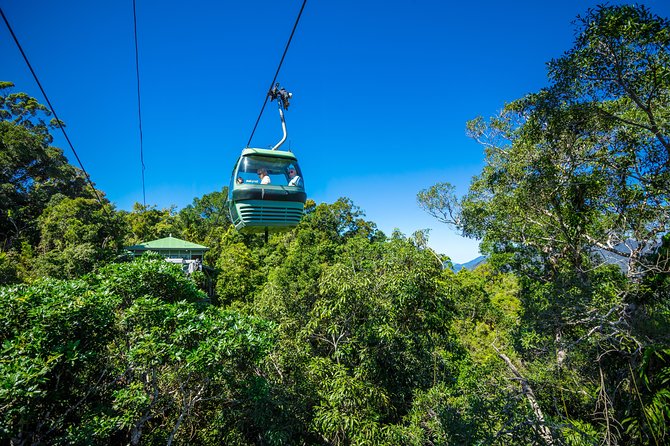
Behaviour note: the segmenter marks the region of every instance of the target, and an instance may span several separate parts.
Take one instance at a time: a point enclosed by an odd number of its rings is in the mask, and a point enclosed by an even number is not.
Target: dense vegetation
[[[507,105],[498,117],[469,122],[468,132],[485,146],[486,165],[465,197],[456,197],[452,186],[444,182],[418,193],[419,204],[439,219],[480,240],[490,261],[473,271],[452,272],[426,244],[425,233],[385,235],[346,197],[327,205],[308,201],[305,218],[296,229],[269,238],[241,235],[231,228],[226,211],[226,188],[198,198],[181,211],[136,205],[131,212],[117,211],[103,196],[101,204],[80,173],[52,144],[47,110],[27,94],[10,92],[12,84],[0,82],[0,442],[4,444],[134,444],[513,445],[661,445],[670,443],[670,268],[668,238],[670,171],[670,24],[642,7],[601,7],[578,19],[576,45],[549,65],[550,87]],[[210,246],[204,262],[216,269],[214,296],[201,292],[202,276],[190,276],[153,254],[131,261],[121,247],[170,235]]]

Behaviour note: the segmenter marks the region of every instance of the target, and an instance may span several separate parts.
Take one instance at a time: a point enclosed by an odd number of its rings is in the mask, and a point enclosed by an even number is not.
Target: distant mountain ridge
[[[486,256],[480,256],[476,258],[465,263],[461,264],[453,263],[452,269],[455,273],[462,269],[466,269],[471,271],[475,269],[477,266],[486,261]]]
[[[629,267],[628,262],[631,249],[638,249],[638,243],[634,240],[627,240],[614,247],[614,251],[610,251],[599,248],[594,248],[592,252],[594,261],[598,261],[605,264],[618,266],[623,273],[627,273]],[[486,261],[487,257],[482,255],[474,259],[462,264],[454,263],[451,269],[455,272],[465,269],[472,271],[478,266]],[[641,251],[644,255],[656,252],[662,246],[662,242],[659,238],[655,243],[651,243]]]

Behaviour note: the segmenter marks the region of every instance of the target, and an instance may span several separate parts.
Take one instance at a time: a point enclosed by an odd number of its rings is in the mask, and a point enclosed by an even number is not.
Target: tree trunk
[[[550,429],[546,426],[543,414],[539,405],[536,400],[532,389],[527,380],[522,376],[518,370],[513,364],[508,356],[501,352],[494,346],[493,347],[500,358],[504,361],[515,377],[520,383],[522,388],[522,392],[529,402],[537,420],[537,423],[539,434],[544,441],[548,446],[554,446],[553,438]]]

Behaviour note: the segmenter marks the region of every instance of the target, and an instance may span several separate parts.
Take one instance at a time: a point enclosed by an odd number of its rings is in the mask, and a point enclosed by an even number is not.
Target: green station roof
[[[163,249],[182,250],[208,250],[208,247],[193,243],[170,236],[167,237],[126,247],[126,249],[133,250],[145,250],[154,249],[159,250]]]

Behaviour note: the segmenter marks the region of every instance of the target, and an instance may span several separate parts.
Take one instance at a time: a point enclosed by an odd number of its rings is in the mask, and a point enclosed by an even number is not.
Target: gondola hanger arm
[[[282,126],[283,136],[281,140],[274,146],[273,145],[272,150],[276,150],[286,141],[287,137],[287,130],[283,110],[289,107],[289,102],[292,97],[292,93],[289,92],[285,89],[280,87],[279,82],[268,92],[268,96],[270,96],[271,100],[277,100],[280,117]]]

